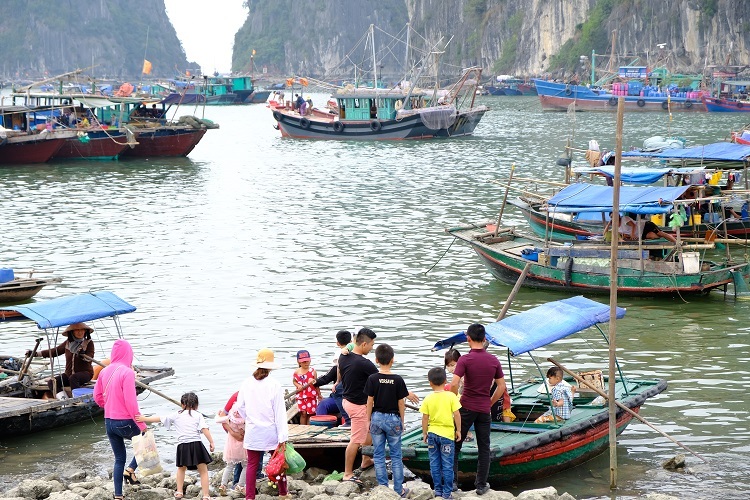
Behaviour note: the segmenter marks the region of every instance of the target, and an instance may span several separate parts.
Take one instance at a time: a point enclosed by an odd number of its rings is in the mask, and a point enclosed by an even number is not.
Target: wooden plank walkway
[[[320,426],[289,424],[289,441],[293,444],[295,448],[310,448],[333,447],[346,447],[350,439],[350,429],[346,428],[343,429],[338,427],[328,428]]]
[[[0,418],[28,414],[62,407],[65,402],[58,400],[50,400],[14,397],[0,397]]]

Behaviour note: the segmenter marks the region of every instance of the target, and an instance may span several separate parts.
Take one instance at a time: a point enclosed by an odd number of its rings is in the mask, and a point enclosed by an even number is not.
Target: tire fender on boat
[[[571,286],[572,275],[572,271],[574,260],[572,256],[570,256],[566,264],[565,269],[564,278],[565,276],[565,285],[567,286]]]
[[[310,121],[308,118],[304,117],[300,119],[300,126],[305,129],[308,129],[310,125]]]
[[[565,90],[565,95],[569,95],[568,96],[572,94],[572,90],[568,85]]]
[[[617,99],[614,97],[610,97],[608,101],[608,104],[611,106],[616,106],[617,104]]]
[[[644,99],[638,99],[637,102],[637,106],[640,107],[644,107],[646,103]]]
[[[374,132],[378,132],[381,128],[381,124],[377,119],[376,121],[375,119],[370,121],[370,129]]]
[[[344,124],[340,121],[334,121],[333,124],[333,130],[338,133],[341,133],[344,129]]]
[[[743,108],[744,104],[743,103],[738,101],[736,104],[736,107],[739,108]]]
[[[277,121],[282,121],[283,116],[280,112],[275,110],[274,112],[273,110],[273,118]]]
[[[684,107],[688,109],[689,109],[693,106],[693,102],[690,100],[686,100],[684,103]]]
[[[662,109],[667,110],[669,107],[669,103],[667,101],[663,101],[661,104]]]

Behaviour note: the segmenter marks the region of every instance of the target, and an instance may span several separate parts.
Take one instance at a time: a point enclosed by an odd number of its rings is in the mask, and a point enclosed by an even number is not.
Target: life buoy
[[[661,105],[662,109],[667,110],[669,107],[669,103],[666,101],[665,101],[661,103]]]
[[[737,102],[736,105],[737,108],[743,108],[744,104],[741,102]]]
[[[371,120],[370,123],[370,129],[375,132],[379,131],[381,128],[381,123],[377,120]]]
[[[403,108],[403,103],[400,99],[396,101],[394,106],[397,111]]]
[[[341,133],[344,129],[344,124],[340,121],[334,121],[333,124],[333,130],[338,133]]]
[[[572,90],[569,86],[567,87],[566,87],[565,91],[565,95],[569,95],[568,96],[572,94]]]
[[[276,121],[282,121],[283,115],[278,111],[273,111],[273,116]]]
[[[693,106],[693,102],[690,100],[686,100],[684,103],[684,107],[687,109],[689,109]]]
[[[646,103],[644,99],[638,99],[637,102],[637,106],[640,107],[644,107]]]
[[[300,126],[305,129],[309,128],[310,124],[310,120],[304,117],[300,119]]]
[[[614,97],[610,97],[608,101],[608,103],[610,106],[614,106],[617,105],[617,99]]]

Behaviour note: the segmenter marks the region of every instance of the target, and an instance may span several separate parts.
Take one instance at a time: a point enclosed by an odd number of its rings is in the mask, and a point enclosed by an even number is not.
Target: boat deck
[[[345,451],[350,439],[350,429],[337,427],[329,428],[321,426],[289,424],[289,441],[308,464],[328,470],[344,470]]]

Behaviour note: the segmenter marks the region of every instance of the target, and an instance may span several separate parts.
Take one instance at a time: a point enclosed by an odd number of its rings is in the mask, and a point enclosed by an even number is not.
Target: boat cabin
[[[332,96],[338,104],[340,120],[353,120],[366,121],[375,119],[384,120],[394,120],[399,109],[415,109],[427,106],[426,94],[419,92],[414,92],[410,95],[402,89],[345,88],[336,92]]]

